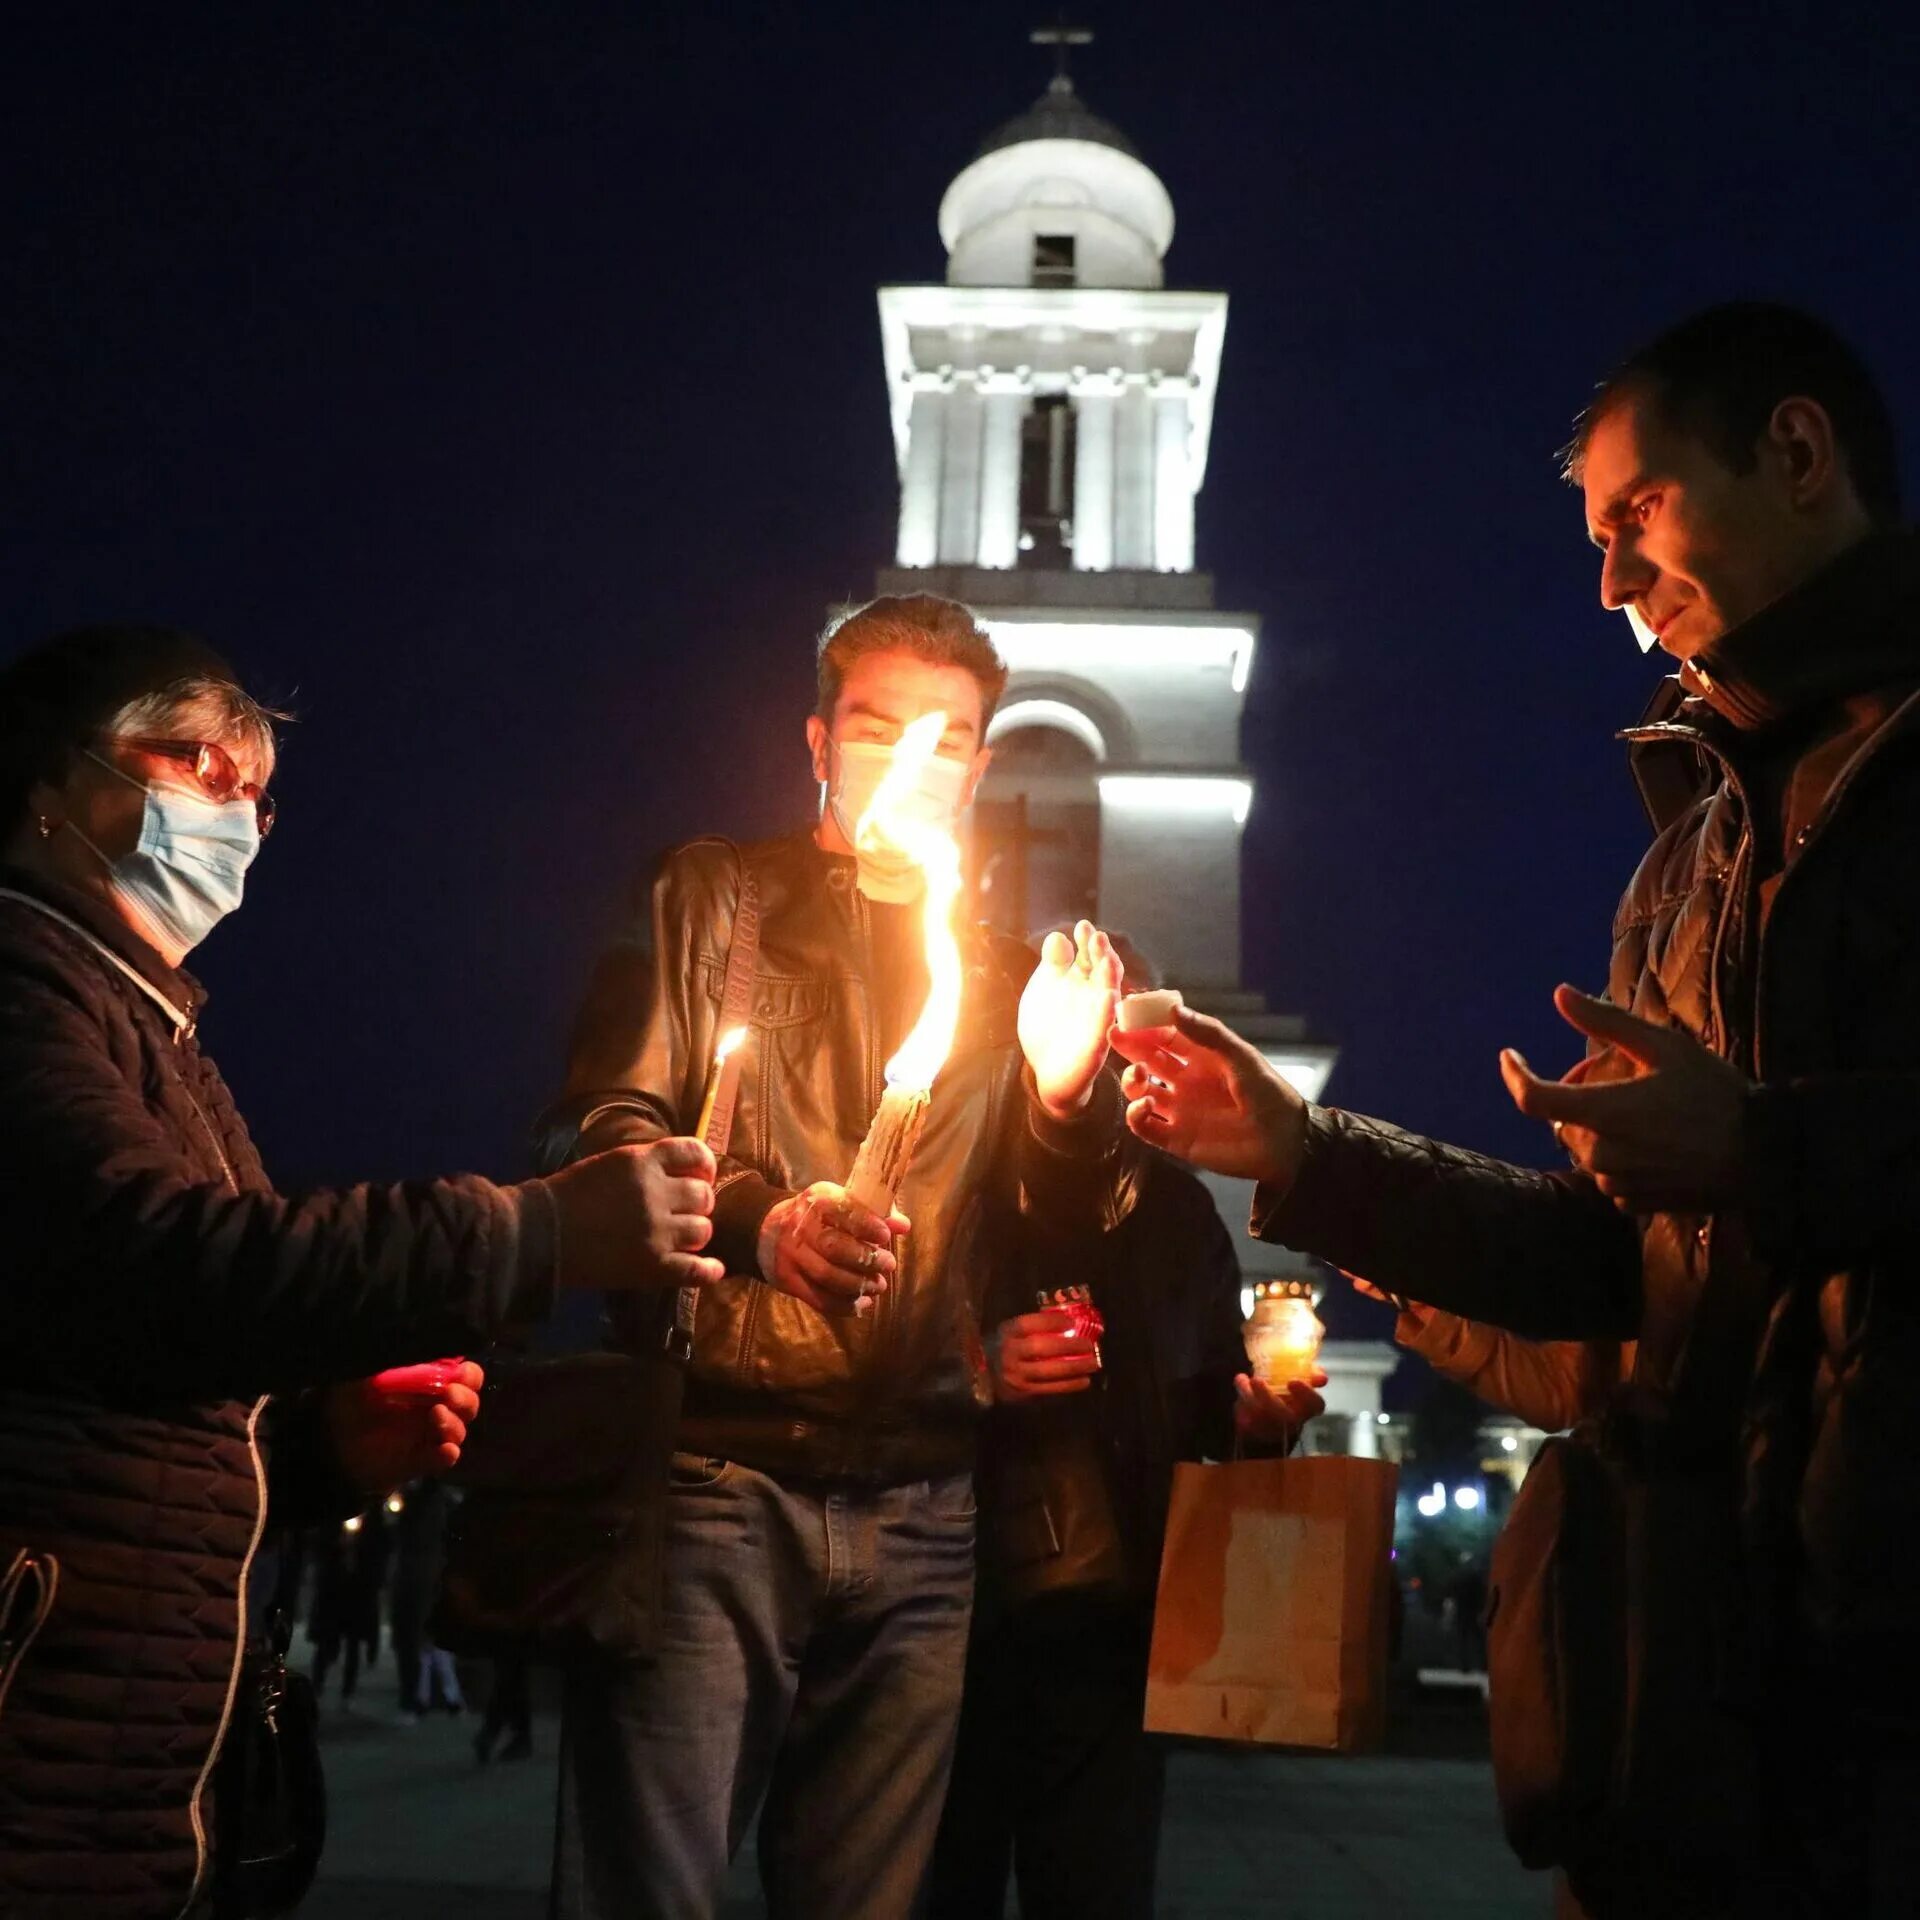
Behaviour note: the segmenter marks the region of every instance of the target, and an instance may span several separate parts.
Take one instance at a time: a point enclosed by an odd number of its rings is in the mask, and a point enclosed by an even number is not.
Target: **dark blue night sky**
[[[205,1030],[283,1183],[471,1167],[515,1174],[527,1116],[553,1090],[583,969],[626,879],[658,846],[700,830],[775,831],[811,804],[800,732],[823,605],[865,592],[892,548],[895,492],[873,301],[876,281],[941,277],[936,203],[983,133],[1041,90],[1031,7],[492,5],[15,9],[5,56],[0,598],[9,650],[76,619],[139,615],[199,628],[299,711],[280,782],[283,815],[240,917],[200,957],[216,996]],[[1224,604],[1266,617],[1245,742],[1261,788],[1247,836],[1249,978],[1345,1049],[1329,1097],[1519,1159],[1551,1158],[1498,1085],[1496,1047],[1568,1059],[1549,989],[1603,978],[1610,913],[1644,837],[1613,729],[1635,718],[1656,674],[1596,601],[1597,563],[1549,456],[1607,362],[1686,309],[1742,293],[1801,300],[1838,322],[1881,373],[1919,466],[1920,373],[1909,343],[1920,292],[1920,15],[1894,6],[1184,6],[1096,4],[1079,83],[1167,181],[1179,217],[1168,280],[1234,295],[1199,546]]]

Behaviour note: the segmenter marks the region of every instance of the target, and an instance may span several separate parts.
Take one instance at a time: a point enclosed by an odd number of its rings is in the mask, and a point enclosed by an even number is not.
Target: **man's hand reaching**
[[[1297,1172],[1306,1137],[1307,1103],[1252,1045],[1212,1017],[1178,1006],[1174,1026],[1113,1032],[1112,1047],[1132,1063],[1122,1078],[1129,1127],[1142,1139],[1213,1173],[1289,1186]]]
[[[1500,1055],[1501,1076],[1520,1111],[1547,1123],[1570,1156],[1625,1213],[1644,1215],[1665,1211],[1709,1213],[1734,1199],[1740,1183],[1743,1105],[1751,1084],[1738,1070],[1682,1031],[1648,1022],[1563,984],[1554,994],[1556,1009],[1579,1031],[1610,1046],[1634,1065],[1632,1078],[1584,1085],[1578,1073],[1561,1082],[1543,1080],[1510,1048]]]

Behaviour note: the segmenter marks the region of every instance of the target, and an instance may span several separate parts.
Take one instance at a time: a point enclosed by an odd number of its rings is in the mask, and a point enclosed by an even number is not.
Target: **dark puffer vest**
[[[447,1352],[477,1350],[508,1315],[544,1310],[552,1276],[551,1204],[538,1189],[500,1189],[478,1179],[283,1198],[274,1193],[225,1085],[193,1037],[201,995],[88,900],[0,874],[0,1244],[0,1572],[34,1570],[0,1590],[0,1914],[64,1920],[154,1920],[184,1912],[209,1884],[211,1774],[233,1706],[246,1624],[243,1588],[267,1513],[264,1398]]]

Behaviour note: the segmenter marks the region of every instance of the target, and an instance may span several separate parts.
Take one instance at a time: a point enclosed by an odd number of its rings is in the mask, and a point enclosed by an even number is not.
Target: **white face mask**
[[[888,745],[834,742],[832,746],[834,770],[826,799],[838,826],[850,845],[855,844],[855,830],[893,764],[896,749]],[[930,826],[952,830],[962,809],[971,762],[935,755],[923,765],[914,788],[903,803],[908,815]],[[920,868],[912,860],[886,849],[857,848],[860,890],[873,900],[905,903],[918,897],[924,884]]]

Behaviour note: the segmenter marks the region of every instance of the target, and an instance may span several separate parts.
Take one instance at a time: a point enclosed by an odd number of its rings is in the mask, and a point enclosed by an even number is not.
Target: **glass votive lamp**
[[[1245,1344],[1253,1373],[1268,1389],[1279,1391],[1291,1383],[1308,1381],[1315,1368],[1326,1328],[1314,1312],[1312,1282],[1305,1280],[1274,1280],[1255,1283],[1253,1316],[1245,1323]]]

